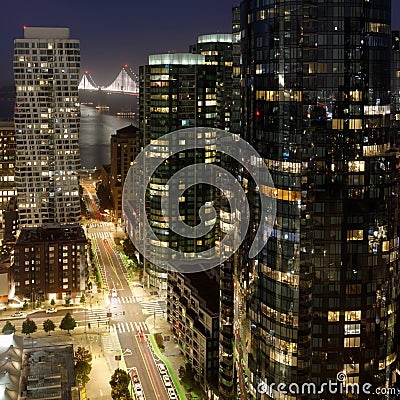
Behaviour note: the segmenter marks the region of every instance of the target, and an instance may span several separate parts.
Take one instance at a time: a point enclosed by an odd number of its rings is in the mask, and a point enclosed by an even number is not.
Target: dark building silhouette
[[[281,398],[290,399],[333,399],[352,397],[325,392],[315,395],[304,393],[281,395],[273,388],[269,396],[257,390],[259,383],[266,381],[271,385],[314,382],[317,386],[336,379],[338,372],[346,372],[346,384],[370,384],[374,387],[394,387],[398,365],[399,261],[398,225],[399,219],[399,160],[394,132],[391,128],[390,103],[391,55],[390,1],[321,2],[292,0],[271,2],[246,0],[241,2],[242,62],[242,136],[261,154],[271,173],[276,188],[272,191],[268,186],[256,188],[249,177],[249,199],[253,215],[253,228],[257,228],[260,209],[257,189],[277,199],[277,216],[273,232],[263,251],[252,261],[242,254],[235,276],[236,315],[235,348],[238,379],[237,389],[241,399]],[[235,390],[221,390],[221,399],[231,399]],[[361,391],[357,399],[372,398]]]
[[[116,134],[111,136],[111,142],[110,187],[112,199],[114,207],[114,220],[121,222],[122,218],[122,196],[125,179],[132,164],[140,151],[139,133],[139,129],[131,124],[116,131]]]
[[[13,121],[0,121],[0,230],[4,230],[6,227],[6,218],[5,214],[7,207],[7,205],[11,198],[16,195],[15,180],[15,166],[16,152],[15,129]]]

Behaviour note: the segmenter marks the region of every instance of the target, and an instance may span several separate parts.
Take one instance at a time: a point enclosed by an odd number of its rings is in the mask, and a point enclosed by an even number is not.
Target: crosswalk
[[[167,311],[167,306],[165,301],[163,300],[156,300],[152,301],[139,301],[143,309],[143,313],[148,314],[162,314]]]
[[[100,231],[98,232],[91,232],[90,234],[92,238],[103,239],[110,239],[111,236],[109,232]]]
[[[108,222],[104,222],[103,220],[103,222],[99,221],[100,222],[88,224],[88,228],[95,228],[106,227],[110,228],[110,224]]]
[[[121,304],[136,303],[136,298],[133,296],[129,296],[131,297],[119,297],[116,299],[117,303]]]
[[[154,300],[152,301],[139,301],[137,302],[141,305],[145,314],[161,314],[167,311],[167,306],[165,300]],[[131,296],[127,297],[119,297],[115,299],[116,302],[120,304],[124,304],[135,303],[138,301],[137,300],[135,296]]]
[[[150,332],[149,331],[147,324],[144,322],[134,322],[130,321],[128,322],[122,322],[114,323],[111,327],[112,330],[117,333],[126,333],[131,332],[137,335],[140,331],[141,332],[145,334]]]
[[[107,311],[103,309],[89,309],[87,313],[87,323],[92,327],[98,327],[108,325],[109,319],[107,316]]]
[[[144,322],[128,321],[126,322],[111,322],[111,328],[114,332],[119,333],[131,332],[135,334],[142,333],[149,333],[148,325]],[[90,309],[87,311],[86,322],[91,328],[94,328],[104,326],[108,326],[109,322],[109,317],[107,317],[107,311],[103,309]],[[104,339],[103,346],[106,349],[112,349],[112,342],[105,342],[109,339]]]
[[[114,351],[114,344],[112,338],[109,334],[107,334],[101,336],[102,348],[103,346],[104,351]]]

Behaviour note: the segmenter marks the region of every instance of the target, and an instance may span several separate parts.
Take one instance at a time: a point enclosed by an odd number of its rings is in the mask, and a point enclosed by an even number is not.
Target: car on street
[[[160,363],[158,364],[157,365],[157,366],[159,370],[161,375],[166,374],[167,372],[165,365],[165,364]]]
[[[138,373],[136,368],[133,368],[130,373],[131,373],[131,378],[134,383],[139,383],[139,378]]]
[[[11,316],[16,317],[24,317],[25,314],[23,312],[19,311],[16,312]]]
[[[168,393],[169,399],[174,400],[178,399],[177,398],[177,396],[174,389],[172,388],[168,388]]]
[[[170,377],[167,375],[162,375],[165,387],[167,387],[167,388],[172,386],[171,384]]]
[[[51,308],[46,309],[46,313],[53,313],[57,312],[57,309],[53,307]]]
[[[137,383],[135,385],[135,393],[137,396],[141,396],[143,392],[141,384]]]

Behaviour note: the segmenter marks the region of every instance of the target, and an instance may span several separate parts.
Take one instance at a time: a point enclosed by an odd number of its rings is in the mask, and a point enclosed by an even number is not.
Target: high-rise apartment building
[[[226,127],[230,120],[231,85],[223,89],[223,82],[218,80],[220,76],[231,76],[232,68],[232,34],[200,35],[197,45],[191,47],[192,53],[150,55],[149,64],[140,68],[140,131],[143,147],[164,135],[175,130],[193,127]],[[198,163],[217,163],[216,152],[199,149],[184,152],[172,157],[158,169],[151,182],[146,205],[150,225],[158,237],[160,248],[157,254],[160,258],[167,248],[173,248],[181,252],[201,252],[213,247],[218,237],[218,231],[214,229],[201,238],[194,239],[181,237],[170,229],[161,212],[161,197],[164,193],[169,178],[180,168]],[[180,212],[183,220],[189,225],[195,226],[200,222],[198,211],[199,207],[213,200],[215,196],[213,189],[207,185],[189,188],[180,200]],[[167,287],[167,274],[151,264],[146,268],[148,282],[165,294]],[[152,142],[155,158],[165,151],[164,146]]]
[[[14,123],[11,121],[0,121],[0,230],[5,230],[5,222],[4,217],[7,204],[16,193],[15,186],[15,165],[16,151],[15,132]]]
[[[116,134],[111,136],[110,179],[110,188],[114,209],[114,217],[115,223],[120,223],[123,217],[122,208],[122,193],[126,177],[133,162],[140,152],[139,129],[131,124],[116,131]]]
[[[204,127],[229,129],[231,122],[233,82],[233,40],[231,34],[211,34],[199,36],[197,43],[190,47],[190,53],[176,54],[166,54],[150,56],[148,65],[140,68],[140,132],[143,146],[152,143],[155,158],[165,153],[165,146],[154,141],[163,135],[176,130],[193,127]],[[198,163],[220,163],[216,156],[216,151],[212,149],[214,133],[209,131],[210,148],[206,151],[201,148],[185,151],[169,158],[167,163],[161,165],[151,179],[146,206],[147,216],[151,227],[159,239],[160,250],[156,253],[160,259],[165,249],[172,248],[181,252],[192,253],[201,252],[219,245],[220,230],[219,217],[215,224],[215,228],[203,237],[194,239],[181,237],[171,230],[161,211],[161,198],[166,192],[168,179],[181,168]],[[182,337],[176,328],[171,327],[179,342],[193,344],[193,349],[188,347],[185,355],[188,361],[192,363],[202,387],[214,392],[216,383],[212,378],[216,378],[218,353],[218,331],[213,322],[211,332],[206,329],[203,334],[207,346],[199,347],[200,338],[195,338],[188,332]],[[213,188],[203,184],[189,188],[180,199],[179,211],[182,220],[189,225],[194,226],[200,222],[198,211],[201,206],[218,202],[218,196]],[[189,329],[184,317],[185,312],[174,314],[178,306],[170,294],[181,290],[176,282],[184,282],[185,278],[179,274],[170,273],[168,279],[168,295],[169,321],[173,324],[177,324],[176,318],[183,315],[181,327],[185,332]],[[167,273],[153,265],[146,263],[147,282],[164,292],[167,287]],[[212,286],[216,291],[210,304],[207,297],[202,300],[211,310],[218,296],[218,278],[210,278],[199,283],[203,290],[199,290],[199,301]],[[193,322],[199,327],[201,318],[193,315]],[[213,320],[218,320],[218,307],[213,312]],[[188,309],[193,313],[193,305],[187,304]],[[219,276],[219,269],[215,275]]]
[[[330,380],[335,381],[339,371],[347,374],[344,384],[370,384],[374,387],[394,387],[398,365],[399,275],[399,157],[394,146],[396,141],[391,128],[390,103],[391,29],[391,0],[342,2],[338,0],[323,2],[298,0],[272,1],[246,1],[241,2],[243,126],[243,137],[261,154],[272,175],[277,206],[277,216],[273,232],[263,251],[255,259],[239,264],[235,275],[236,365],[238,372],[238,391],[242,399],[302,399],[372,398],[361,391],[359,395],[335,394],[326,390],[323,394],[295,393],[280,394],[271,385],[312,382],[319,388]],[[268,187],[256,188],[250,179],[248,188],[255,229],[259,212],[258,190],[268,193]],[[257,390],[259,383],[267,381],[269,387],[262,393]],[[221,391],[221,399],[230,398]]]
[[[397,145],[400,145],[398,133],[400,132],[400,31],[392,31],[392,53],[391,76],[391,110],[393,117],[393,128],[396,133],[396,140],[398,140]]]
[[[69,28],[51,28],[25,27],[24,38],[15,40],[14,63],[14,73],[16,89],[16,100],[15,121],[17,152],[15,171],[15,180],[18,196],[20,226],[38,226],[44,223],[78,223],[80,218],[79,183],[78,170],[80,166],[79,139],[80,107],[78,101],[78,90],[80,59],[80,45],[78,40],[71,39]]]

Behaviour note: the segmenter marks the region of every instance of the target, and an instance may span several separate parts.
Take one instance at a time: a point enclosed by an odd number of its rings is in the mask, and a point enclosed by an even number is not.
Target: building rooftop
[[[167,53],[165,54],[158,54],[149,56],[149,65],[205,65],[205,55],[200,54],[184,53]]]
[[[233,35],[231,34],[224,34],[218,33],[216,34],[210,34],[202,35],[198,37],[198,43],[225,43],[232,43],[233,39]]]
[[[135,126],[132,124],[129,125],[120,129],[115,132],[117,132],[116,135],[112,135],[112,138],[117,137],[132,137],[136,136],[139,132],[139,129]]]
[[[14,130],[15,128],[14,121],[12,120],[8,121],[0,121],[0,130]]]
[[[187,285],[192,287],[198,295],[202,301],[201,302],[202,306],[206,305],[206,307],[211,313],[218,314],[219,312],[219,285],[215,279],[211,277],[205,272],[200,272],[191,274],[183,276]]]
[[[83,228],[79,225],[71,225],[49,224],[45,224],[40,227],[27,227],[22,229],[19,236],[17,241],[17,245],[21,245],[27,243],[38,242],[73,241],[86,241],[86,237]]]
[[[24,27],[24,39],[70,39],[70,28],[61,28],[39,27]]]
[[[21,377],[20,384],[21,400],[38,399],[50,399],[71,400],[71,388],[75,386],[74,367],[73,356],[74,358],[73,345],[63,345],[61,346],[54,346],[26,349],[23,352]]]
[[[8,334],[6,335],[0,335],[0,368],[1,372],[0,377],[0,400],[16,400],[19,396],[19,385],[21,372],[23,349],[23,338],[12,334]]]

